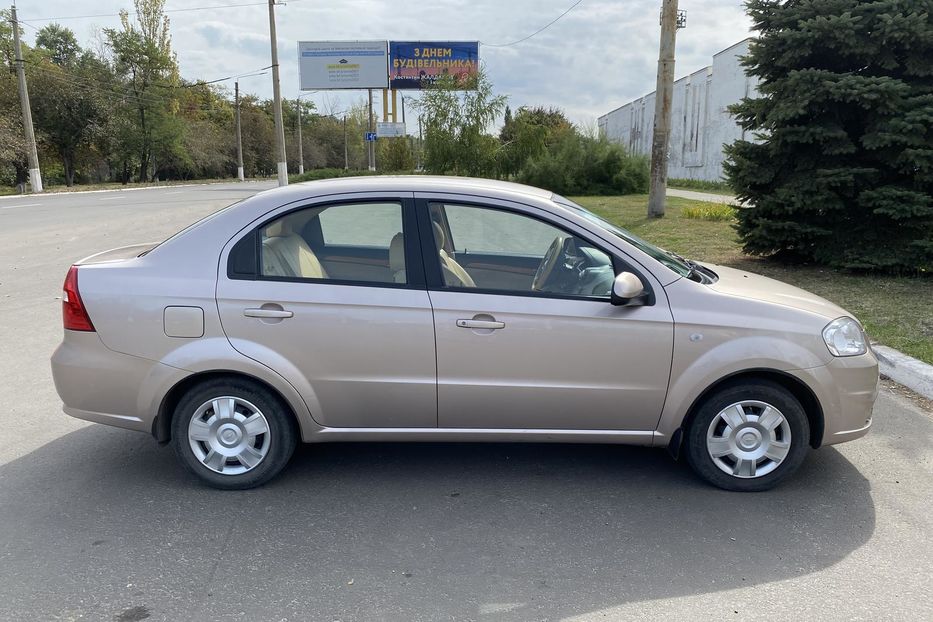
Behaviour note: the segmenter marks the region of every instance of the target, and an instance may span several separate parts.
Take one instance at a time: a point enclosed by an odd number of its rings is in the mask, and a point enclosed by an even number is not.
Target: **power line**
[[[162,13],[188,12],[208,10],[224,9],[257,6],[267,6],[268,2],[251,2],[235,4],[214,5],[172,9],[164,9]],[[109,17],[119,17],[122,13],[112,13],[110,14],[98,14],[78,15],[30,18],[29,21],[55,21],[79,19],[85,19]],[[127,15],[137,15],[136,12],[127,11]],[[301,0],[291,0],[289,1],[296,2]]]
[[[212,84],[238,78],[256,76],[265,74],[267,70],[272,68],[271,65],[243,73],[207,81],[202,80],[197,82],[174,85],[170,85],[155,83],[152,85],[162,88],[190,88]]]
[[[30,62],[27,62],[30,66],[44,73],[49,77],[69,86],[87,88],[99,95],[109,99],[114,102],[118,101],[132,104],[161,105],[177,99],[167,95],[150,94],[141,95],[119,89],[117,84],[112,88],[98,83],[92,80],[65,74],[59,71]],[[206,112],[226,112],[226,108],[211,106],[197,105],[193,106],[185,105],[184,108],[191,110],[198,110]]]
[[[575,2],[556,18],[541,28],[525,37],[508,43],[496,44],[490,44],[483,42],[481,42],[484,47],[507,47],[521,43],[528,40],[544,31],[561,19],[579,5],[584,0],[578,0]]]

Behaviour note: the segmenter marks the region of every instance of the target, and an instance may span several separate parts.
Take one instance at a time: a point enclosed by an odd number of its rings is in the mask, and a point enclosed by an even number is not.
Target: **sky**
[[[585,0],[543,32],[521,43],[505,47],[480,46],[481,62],[497,92],[508,96],[509,106],[551,106],[561,108],[572,121],[590,127],[598,117],[655,89],[658,50],[660,0]],[[489,45],[507,43],[526,37],[563,13],[575,0],[292,0],[276,7],[278,48],[283,98],[298,96],[297,47],[298,40],[478,40]],[[268,9],[262,4],[173,13],[175,9],[252,4],[258,0],[166,0],[173,43],[184,79],[209,80],[262,68],[270,64]],[[687,11],[687,28],[677,32],[676,71],[677,79],[712,63],[712,55],[752,34],[740,0],[680,0],[680,8]],[[119,17],[98,15],[116,13],[124,7],[132,12],[132,0],[20,0],[17,4],[20,19],[28,23],[25,40],[32,44],[36,30],[49,22],[46,18],[94,15],[99,17],[54,20],[72,29],[83,46],[99,48],[102,28],[118,26]],[[306,94],[322,112],[337,112],[365,98],[365,92],[328,92]],[[271,98],[271,73],[240,79],[240,90]]]

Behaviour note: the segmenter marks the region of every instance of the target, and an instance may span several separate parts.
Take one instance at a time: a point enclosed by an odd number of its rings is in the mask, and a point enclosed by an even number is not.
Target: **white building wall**
[[[722,179],[723,146],[744,137],[744,133],[727,110],[728,106],[739,102],[743,97],[756,95],[757,79],[746,75],[739,58],[748,53],[749,38],[714,55],[713,64],[675,82],[672,103],[672,123],[668,167],[668,177],[718,181]],[[612,141],[622,144],[633,153],[650,155],[652,138],[655,96],[652,92],[597,119],[600,133]]]

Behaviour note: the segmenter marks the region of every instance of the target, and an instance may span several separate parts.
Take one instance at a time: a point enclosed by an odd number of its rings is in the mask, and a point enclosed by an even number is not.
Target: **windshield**
[[[691,266],[673,254],[646,241],[626,230],[617,226],[570,200],[556,194],[551,197],[555,203],[571,209],[588,220],[629,243],[681,276],[689,277],[692,271]]]

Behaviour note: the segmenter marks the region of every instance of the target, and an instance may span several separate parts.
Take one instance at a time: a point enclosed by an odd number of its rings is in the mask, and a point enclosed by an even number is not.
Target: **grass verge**
[[[721,181],[711,181],[680,178],[669,178],[667,182],[667,187],[686,190],[704,191],[714,193],[732,195],[734,192],[727,182]]]
[[[853,274],[811,265],[791,266],[743,254],[736,235],[729,221],[687,219],[684,210],[701,210],[709,204],[681,198],[667,197],[667,215],[661,219],[647,219],[646,214],[647,197],[643,195],[608,197],[579,197],[574,199],[582,205],[662,247],[697,260],[728,266],[760,274],[796,285],[839,304],[861,320],[872,339],[933,365],[933,278],[880,276]]]

